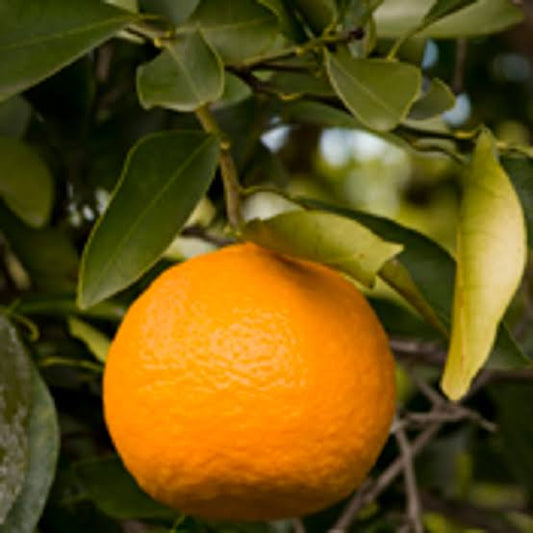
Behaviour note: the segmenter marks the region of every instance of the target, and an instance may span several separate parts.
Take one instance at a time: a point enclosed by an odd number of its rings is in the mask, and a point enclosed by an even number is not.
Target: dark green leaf
[[[51,316],[64,318],[64,317],[75,314],[83,316],[117,322],[122,319],[126,311],[125,306],[111,301],[102,302],[84,311],[80,311],[75,302],[75,295],[69,296],[49,294],[33,294],[22,297],[17,307],[18,312],[32,316]]]
[[[92,501],[106,514],[117,519],[147,519],[152,518],[171,519],[177,515],[177,511],[172,510],[156,502],[143,491],[139,487],[132,476],[127,472],[119,458],[112,455],[112,457],[93,459],[81,462],[75,465],[75,473]]]
[[[371,129],[380,130],[389,130],[395,127],[406,115],[408,110],[418,94],[421,81],[421,74],[419,70],[411,65],[379,59],[354,59],[343,54],[333,54],[326,51],[326,64],[330,81],[338,95],[347,107],[358,120]]]
[[[321,35],[325,30],[334,26],[337,18],[337,8],[335,0],[296,0],[295,3],[302,16],[312,30],[317,35]]]
[[[0,73],[0,101],[26,89],[49,76],[115,34],[134,19],[135,15],[95,0],[78,0],[74,2],[67,0],[42,1],[4,0],[0,3],[0,55],[2,59],[2,69]]]
[[[29,358],[16,330],[9,322],[4,315],[0,315],[0,525],[4,521],[17,496],[22,488],[27,468],[27,446],[26,423],[30,409],[32,396],[31,379],[31,368]]]
[[[484,130],[478,138],[472,160],[464,175],[463,195],[457,233],[457,270],[455,282],[450,346],[441,387],[450,398],[456,400],[466,393],[471,382],[488,357],[495,341],[498,326],[521,280],[526,260],[526,237],[523,213],[518,197],[507,175],[499,163],[495,150],[495,142],[488,130]]]
[[[31,106],[27,103],[25,99],[19,96],[15,96],[0,104],[0,135],[20,138],[26,130],[31,114]]]
[[[420,120],[424,120],[441,114],[454,106],[455,100],[455,96],[447,85],[438,78],[433,78],[428,89],[425,94],[414,103],[411,108],[409,114],[409,119]]]
[[[286,37],[296,42],[301,42],[306,40],[305,32],[293,11],[293,6],[289,0],[258,0],[259,3],[267,8],[275,14],[279,22],[281,31],[283,32]]]
[[[509,176],[518,195],[522,204],[526,222],[529,248],[533,248],[533,160],[521,157],[502,157],[501,162],[502,166]]]
[[[252,220],[245,226],[243,233],[246,238],[278,252],[320,262],[345,272],[360,282],[368,286],[373,286],[376,275],[384,263],[399,253],[402,247],[392,242],[384,241],[361,224],[347,218],[319,211],[293,211],[264,220]]]
[[[182,227],[198,201],[206,191],[214,175],[218,153],[218,142],[214,137],[197,131],[174,131],[154,134],[144,138],[130,151],[121,177],[106,211],[94,228],[84,251],[78,291],[78,302],[81,308],[89,307],[133,283],[154,264]]]
[[[533,494],[533,427],[531,423],[533,419],[533,389],[529,383],[502,383],[493,385],[489,389],[490,394],[496,405],[497,413],[497,423],[502,440],[503,453],[517,480],[521,481],[531,494]]]
[[[0,204],[0,227],[9,242],[10,247],[26,269],[32,281],[38,288],[57,292],[74,290],[78,264],[78,257],[77,252],[67,233],[57,228],[32,229],[22,222],[4,207]]]
[[[495,33],[519,22],[523,19],[523,11],[508,0],[478,0],[477,2],[432,24],[419,34],[421,36],[439,38],[454,38]],[[389,38],[397,38],[420,26],[424,17],[434,3],[434,0],[387,0],[376,10],[375,14],[378,36]]]
[[[59,428],[54,403],[46,386],[36,369],[32,369],[33,393],[32,403],[27,432],[28,438],[29,462],[25,480],[21,490],[3,525],[0,525],[0,533],[33,533],[43,510],[54,477],[59,450]]]
[[[221,60],[204,39],[200,33],[195,31],[179,35],[175,41],[167,45],[162,53],[151,62],[139,67],[137,77],[137,90],[141,104],[148,109],[155,106],[159,106],[179,111],[192,111],[203,105],[216,100],[222,95],[224,84],[224,72]]]
[[[196,8],[200,0],[140,0],[140,4],[144,11],[151,14],[157,14],[167,19],[173,23],[173,25],[178,26],[185,22],[190,15]]]
[[[225,63],[237,63],[261,54],[270,47],[279,31],[277,18],[275,14],[252,0],[233,0],[229,2],[221,2],[217,0],[203,0],[190,18],[188,24],[189,28],[197,27],[206,39],[216,50],[220,55]]]
[[[10,137],[0,137],[0,195],[11,210],[27,224],[33,227],[41,227],[48,219],[52,208],[53,198],[53,184],[52,177],[44,161],[33,149],[21,141]]]

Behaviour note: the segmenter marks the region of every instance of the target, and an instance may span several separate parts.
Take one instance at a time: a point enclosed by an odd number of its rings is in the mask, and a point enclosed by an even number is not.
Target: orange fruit
[[[141,487],[156,499],[185,513],[216,519],[263,520],[297,516],[319,510],[345,497],[362,481],[374,463],[387,438],[395,406],[394,366],[384,331],[363,295],[336,271],[311,262],[284,257],[251,244],[239,244],[192,259],[166,270],[133,304],[126,315],[111,346],[104,377],[104,403],[106,423],[119,454]]]

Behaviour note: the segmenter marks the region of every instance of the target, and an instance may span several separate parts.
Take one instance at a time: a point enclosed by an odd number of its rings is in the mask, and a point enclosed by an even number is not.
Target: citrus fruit
[[[387,438],[395,405],[394,368],[385,333],[365,298],[354,286],[335,271],[321,265],[282,256],[251,244],[239,244],[189,260],[165,271],[130,307],[112,344],[104,376],[104,404],[106,421],[119,455],[140,486],[154,498],[185,513],[216,519],[262,520],[303,515],[322,508],[348,495],[367,475]]]

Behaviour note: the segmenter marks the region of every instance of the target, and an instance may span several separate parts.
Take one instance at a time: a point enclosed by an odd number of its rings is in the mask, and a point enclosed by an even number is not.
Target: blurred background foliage
[[[38,530],[42,533],[83,532],[161,533],[166,532],[295,532],[322,533],[329,529],[343,508],[342,504],[297,523],[290,521],[268,524],[214,524],[181,516],[155,503],[139,490],[115,456],[102,418],[100,380],[107,345],[130,301],[167,265],[224,243],[223,194],[219,181],[215,181],[178,239],[141,281],[112,300],[96,305],[81,315],[73,302],[80,255],[95,220],[104,211],[130,148],[147,133],[180,127],[198,127],[192,115],[140,107],[134,85],[136,67],[154,57],[154,49],[133,40],[113,39],[36,86],[0,104],[0,150],[11,151],[9,139],[23,139],[31,154],[20,154],[19,165],[32,165],[49,185],[49,211],[39,215],[50,221],[43,229],[19,219],[13,206],[0,205],[0,301],[20,326],[55,400],[61,433],[61,451],[56,478]],[[240,174],[246,186],[272,186],[297,195],[392,218],[427,235],[453,253],[459,200],[459,166],[449,156],[408,151],[366,131],[291,123],[292,103],[275,101],[262,94],[254,95],[235,77],[215,111],[222,128],[229,133]],[[470,415],[458,416],[424,449],[416,463],[425,528],[433,533],[453,533],[465,531],[533,532],[533,386],[523,378],[499,380],[497,376],[468,400],[468,406],[499,427],[493,432]],[[501,34],[457,40],[416,39],[403,53],[421,64],[425,73],[448,81],[458,96],[455,105],[443,118],[453,128],[469,129],[485,122],[501,141],[527,145],[533,140],[533,1],[524,1],[525,21]],[[391,334],[401,365],[398,371],[400,412],[415,413],[429,409],[431,403],[419,382],[437,383],[444,348],[426,324],[388,298],[384,288],[379,286],[371,301]],[[400,475],[378,499],[363,507],[350,531],[379,532],[403,530],[406,489]],[[531,318],[533,288],[528,274],[510,313],[516,334],[529,356],[533,353]],[[287,208],[282,197],[264,192],[252,196],[244,207],[247,218],[271,215]],[[398,454],[396,442],[391,438],[373,474],[379,475]],[[170,1],[141,0],[144,9],[171,9]],[[0,533],[12,533],[18,530],[0,525]]]

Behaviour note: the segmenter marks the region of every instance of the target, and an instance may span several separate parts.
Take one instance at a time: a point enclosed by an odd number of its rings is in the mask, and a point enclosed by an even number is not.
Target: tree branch
[[[421,508],[413,462],[411,447],[408,439],[403,427],[400,424],[396,429],[395,435],[403,462],[404,477],[407,497],[407,515],[410,525],[410,530],[414,533],[424,533],[421,514]]]

